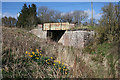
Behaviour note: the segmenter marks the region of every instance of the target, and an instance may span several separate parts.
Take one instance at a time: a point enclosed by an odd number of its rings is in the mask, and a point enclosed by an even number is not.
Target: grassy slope
[[[75,60],[76,55],[80,53],[81,50],[73,48],[74,47],[67,47],[63,46],[60,44],[53,42],[49,42],[45,40],[41,39],[40,39],[34,35],[30,33],[26,30],[15,28],[3,28],[3,46],[3,54],[2,58],[3,64],[3,76],[6,77],[30,77],[34,78],[38,77],[42,78],[43,77],[52,77],[56,78],[61,76],[57,74],[55,74],[55,72],[58,73],[58,71],[54,71],[54,69],[46,66],[47,65],[37,65],[37,63],[33,61],[27,56],[25,54],[26,51],[31,51],[31,46],[34,49],[38,49],[40,46],[43,51],[43,55],[45,56],[52,57],[56,60],[63,62],[68,65],[68,67],[70,71],[69,75],[65,76],[66,75],[62,75],[62,77],[84,77],[86,74],[86,77],[91,75],[94,76],[93,74],[89,74],[92,72],[90,72],[91,70],[86,66],[82,63],[83,61],[78,58],[80,61],[78,62],[81,62],[80,64],[76,63],[76,58]],[[76,67],[77,70],[75,71],[73,67]],[[78,75],[73,75],[73,73],[76,74]],[[82,73],[80,73],[81,71],[82,69]],[[79,65],[83,64],[82,65],[82,66]],[[82,68],[83,66],[84,68],[84,69]],[[88,70],[89,69],[89,72]],[[76,72],[77,71],[79,72]]]
[[[91,65],[91,67],[94,67],[92,68],[96,70],[93,70],[97,73],[100,73],[96,75],[99,77],[118,77],[118,42],[107,43],[103,42],[105,43],[101,44],[89,46],[86,47],[84,52],[88,53],[86,54],[90,54],[92,55],[91,57],[91,61],[92,59],[93,63],[97,63],[96,64],[95,66]]]
[[[106,52],[113,52],[109,50],[114,50],[115,46],[112,46],[108,44],[96,45],[96,47],[92,46],[91,49],[87,47],[83,53],[81,49],[77,49],[72,47],[66,47],[61,45],[54,42],[49,42],[45,40],[39,38],[25,30],[16,28],[3,28],[3,57],[2,55],[3,63],[3,76],[6,77],[29,77],[33,78],[40,77],[40,78],[45,77],[52,77],[56,78],[60,77],[60,75],[56,74],[54,74],[54,69],[49,67],[45,68],[46,66],[47,65],[40,66],[42,65],[39,65],[35,62],[30,59],[29,57],[25,56],[25,52],[27,51],[31,51],[30,48],[33,47],[33,50],[39,48],[40,46],[44,53],[43,55],[45,56],[52,57],[56,60],[58,60],[67,64],[70,71],[69,75],[65,76],[66,75],[62,75],[61,77],[71,77],[69,78],[78,77],[113,77],[114,72],[115,74],[115,69],[110,67],[113,67],[114,63],[114,62],[109,61],[112,59],[115,59],[114,56]],[[92,47],[94,50],[95,48],[95,54],[91,52]],[[116,53],[116,51],[112,51],[115,53]],[[58,73],[58,71],[55,72]],[[103,53],[105,54],[100,54]],[[107,57],[104,57],[105,56]],[[112,57],[114,58],[111,58]]]

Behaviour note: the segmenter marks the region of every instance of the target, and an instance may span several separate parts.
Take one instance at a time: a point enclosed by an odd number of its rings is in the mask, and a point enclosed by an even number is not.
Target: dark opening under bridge
[[[92,36],[94,35],[94,31],[87,31],[83,30],[71,31],[69,29],[74,27],[74,24],[64,23],[46,23],[42,26],[43,25],[38,25],[38,29],[34,29],[30,31],[32,33],[41,38],[45,39],[50,38],[50,39],[59,43],[61,43],[66,46],[68,46],[81,47],[79,48],[83,47],[88,44],[91,39],[92,41]]]

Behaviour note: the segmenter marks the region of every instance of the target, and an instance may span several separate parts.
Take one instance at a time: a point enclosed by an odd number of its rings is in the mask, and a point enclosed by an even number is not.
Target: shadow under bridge
[[[47,38],[51,39],[53,41],[58,42],[65,32],[67,30],[47,30]]]

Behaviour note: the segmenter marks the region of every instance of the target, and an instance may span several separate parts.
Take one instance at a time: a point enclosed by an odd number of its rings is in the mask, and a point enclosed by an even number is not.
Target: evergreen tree
[[[36,13],[37,15],[36,9],[36,5],[34,4],[32,4],[31,8],[29,4],[29,12],[28,10],[29,14],[29,18],[28,16],[29,23],[29,26],[35,26],[37,23],[37,18]]]
[[[37,24],[37,20],[36,11],[36,5],[34,4],[32,4],[32,8],[29,4],[28,8],[26,4],[25,3],[20,13],[20,17],[19,15],[18,20],[17,26],[19,26],[23,28],[27,27],[28,28],[29,28]]]

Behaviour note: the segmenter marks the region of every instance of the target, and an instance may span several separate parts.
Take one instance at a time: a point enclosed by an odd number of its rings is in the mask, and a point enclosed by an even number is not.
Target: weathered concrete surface
[[[30,31],[31,33],[39,37],[40,38],[47,39],[47,31],[43,31],[40,29],[34,29]]]
[[[88,44],[90,40],[92,40],[94,33],[94,31],[88,31],[78,30],[76,31],[65,31],[65,32],[62,36],[61,34],[62,37],[57,39],[60,39],[56,41],[58,41],[58,43],[61,43],[65,46],[71,46],[79,48],[82,48]],[[40,29],[34,29],[30,31],[30,32],[34,34],[40,38],[47,39],[47,31],[43,31]],[[60,33],[59,31],[58,34],[56,33],[53,33],[57,35],[56,36],[53,36],[53,40],[57,38],[57,36],[60,36],[58,35]]]
[[[67,30],[74,27],[76,26],[73,24],[69,24],[68,22],[66,23],[44,23],[43,30]]]
[[[59,41],[57,42],[60,43],[61,43],[66,46],[72,46],[81,48],[88,44],[90,40],[91,40],[93,35],[94,35],[94,31],[84,31],[81,30],[77,31],[66,31]]]

